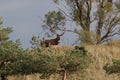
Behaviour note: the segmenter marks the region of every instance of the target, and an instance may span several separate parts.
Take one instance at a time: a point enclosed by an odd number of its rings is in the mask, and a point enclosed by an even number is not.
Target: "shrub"
[[[109,74],[116,73],[120,73],[120,59],[116,60],[118,59],[113,59],[112,63],[113,61],[113,64],[109,66],[110,65],[106,65],[102,68]]]
[[[64,74],[77,72],[78,71],[82,72],[84,70],[89,67],[89,66],[92,61],[91,60],[91,56],[89,52],[83,47],[76,46],[75,49],[72,50],[67,52],[63,55],[58,58],[59,62],[60,68],[63,69]],[[66,75],[64,75],[63,77],[64,79]]]

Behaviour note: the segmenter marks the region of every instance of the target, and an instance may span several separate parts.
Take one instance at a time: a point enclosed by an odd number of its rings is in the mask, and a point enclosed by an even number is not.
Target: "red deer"
[[[45,40],[41,42],[41,46],[48,47],[51,45],[51,46],[55,46],[59,44],[61,39],[61,35],[62,37],[63,35],[65,31],[61,34],[60,35],[55,33],[56,34],[56,38],[47,40]]]

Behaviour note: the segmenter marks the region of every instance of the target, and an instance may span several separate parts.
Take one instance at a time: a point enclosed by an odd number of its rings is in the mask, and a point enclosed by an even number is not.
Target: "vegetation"
[[[58,55],[58,52],[57,54],[54,48],[53,49],[51,48],[47,49],[45,48],[37,49],[39,48],[34,49],[36,48],[32,49],[36,51],[32,51],[35,52],[36,57],[35,58],[40,60],[37,61],[33,63],[36,63],[37,68],[35,68],[37,72],[38,73],[42,74],[41,77],[42,78],[46,78],[52,75],[53,74],[59,74],[63,76],[62,80],[66,80],[67,76],[69,76],[69,74],[72,74],[76,72],[83,72],[84,69],[88,68],[90,63],[91,63],[91,56],[89,52],[88,54],[88,51],[83,47],[76,46],[75,49],[72,49],[68,51],[62,53]]]
[[[9,35],[12,31],[12,28],[8,27],[4,28],[2,19],[0,17],[0,74],[1,80],[14,80],[13,76],[14,77],[19,75],[24,76],[38,74],[38,79],[63,80],[68,80],[66,79],[73,80],[118,80],[120,79],[119,75],[113,74],[114,73],[120,73],[120,59],[119,61],[120,55],[120,47],[119,45],[120,41],[114,41],[103,45],[99,43],[102,43],[111,40],[111,37],[115,36],[120,34],[120,27],[117,25],[120,24],[120,13],[119,11],[120,7],[120,3],[114,2],[111,1],[113,0],[64,0],[68,9],[69,9],[68,14],[62,10],[56,11],[51,11],[46,14],[45,17],[43,28],[45,29],[49,29],[51,34],[51,35],[56,33],[60,31],[63,32],[62,35],[66,31],[72,32],[78,34],[79,38],[79,40],[83,43],[88,43],[83,45],[86,47],[81,47],[80,45],[72,47],[67,46],[63,46],[51,47],[53,46],[45,47],[41,47],[39,37],[33,36],[31,41],[32,47],[33,48],[23,49],[21,46],[20,40],[16,40],[15,42],[9,39]],[[65,24],[66,26],[66,19],[68,19],[68,17],[78,25],[81,29],[74,28],[74,30],[70,30],[66,29]],[[62,0],[53,0],[55,3],[59,5]],[[94,24],[95,31],[94,28],[92,31],[92,24]],[[93,6],[97,8],[93,11]],[[98,45],[89,45],[91,44],[100,44]],[[112,75],[107,75],[110,74]]]
[[[67,73],[71,73],[75,72],[79,70],[80,71],[87,68],[91,62],[91,57],[87,50],[83,47],[76,46],[75,49],[65,52],[63,53],[65,54],[57,55],[55,56],[53,53],[54,49],[50,48],[43,48],[33,47],[32,50],[34,52],[29,51],[29,49],[24,49],[20,47],[20,41],[18,40],[16,40],[16,42],[9,40],[9,35],[12,31],[11,28],[4,28],[2,27],[2,23],[1,21],[1,25],[0,29],[1,33],[0,40],[0,74],[2,80],[7,80],[7,76],[12,75],[27,75],[35,73],[37,73],[41,74],[41,77],[39,78],[47,78],[52,74],[60,73],[63,72],[63,79],[61,80],[66,80]],[[36,41],[35,39],[31,40],[35,43]],[[37,43],[36,47],[38,45]]]
[[[61,68],[61,69],[64,73],[64,76],[62,80],[66,80],[66,75],[69,73],[70,74],[74,72],[78,72],[76,71],[81,72],[85,69],[88,68],[90,63],[91,63],[91,57],[87,50],[86,51],[84,47],[82,47],[76,46],[74,50],[70,51],[69,51],[66,53],[64,53],[66,54],[59,57],[58,56],[58,60],[60,64],[59,64]]]
[[[16,42],[14,42],[10,40],[9,39],[9,35],[12,31],[12,29],[8,27],[9,28],[3,28],[2,22],[3,23],[2,19],[0,17],[0,75],[2,79],[2,80],[6,80],[6,78],[8,75],[16,73],[13,68],[16,67],[16,66],[12,64],[16,64],[17,65],[16,60],[17,60],[16,55],[23,52],[23,50],[20,46],[20,44],[19,40],[16,40]]]
[[[112,37],[118,35],[120,35],[120,27],[118,26],[120,22],[120,5],[119,1],[107,0],[53,0],[57,5],[61,7],[62,5],[62,8],[58,8],[58,11],[50,11],[45,15],[44,26],[43,25],[44,30],[46,29],[53,33],[55,30],[58,31],[65,31],[72,32],[76,34],[78,34],[78,41],[82,42],[80,43],[98,44],[106,42],[112,40]],[[64,25],[71,21],[75,22],[78,27],[74,27],[74,29],[73,30],[69,30],[68,28],[69,27]]]
[[[119,73],[120,73],[120,60],[114,59],[113,59],[112,63],[113,61],[113,65],[110,66],[106,65],[103,67],[106,71],[108,74]]]
[[[111,44],[113,45],[85,45],[85,47],[91,54],[92,63],[88,68],[83,70],[82,72],[82,70],[69,73],[67,73],[67,79],[72,80],[97,80],[95,79],[102,80],[120,80],[119,75],[112,73],[114,74],[108,75],[106,72],[103,68],[106,64],[111,65],[112,65],[112,62],[114,58],[119,60],[120,54],[119,55],[120,50],[118,45],[120,44],[117,45]],[[64,52],[70,52],[68,51],[74,50],[74,48],[69,46],[58,46],[60,47],[48,49],[44,48],[42,49],[42,53],[44,53],[46,55],[52,56],[58,59],[58,56],[63,56],[63,55],[65,56]],[[41,74],[31,74],[29,75],[24,76],[16,75],[15,77],[15,75],[7,77],[11,80],[24,80],[22,79],[29,80],[40,80],[39,77],[40,76],[41,76],[41,78],[45,77],[43,75],[42,77]],[[51,74],[51,76],[49,76],[49,80],[61,80],[63,77],[63,71],[59,72],[54,73],[56,74]],[[31,50],[28,50],[33,54],[37,53],[36,56],[36,57],[33,58],[39,57],[38,56],[37,54],[41,54],[36,52],[38,51],[38,49],[34,50],[35,51]],[[57,69],[57,70],[61,70],[59,69],[61,68]],[[115,43],[117,44],[119,42]],[[71,53],[66,53],[69,54]],[[61,58],[60,60],[62,61]],[[55,64],[54,66],[56,66]],[[44,79],[42,79],[40,79],[42,80]]]

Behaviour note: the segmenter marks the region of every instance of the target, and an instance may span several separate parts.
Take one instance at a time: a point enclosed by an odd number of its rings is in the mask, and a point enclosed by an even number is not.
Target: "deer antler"
[[[45,47],[49,47],[49,45],[58,45],[60,42],[61,38],[59,37],[63,36],[66,30],[64,30],[62,34],[59,35],[55,30],[53,25],[52,27],[51,25],[51,27],[50,31],[57,35],[57,37],[53,39],[50,39],[42,41],[41,44],[42,46],[44,43]],[[64,29],[65,29],[65,28],[64,27]]]
[[[58,36],[63,36],[66,30],[65,26],[64,28],[63,26],[63,33]]]
[[[55,30],[55,26],[53,25],[51,25],[50,31],[55,34],[58,35],[56,31]]]
[[[62,36],[63,36],[66,30],[66,28],[64,26],[62,30],[64,32],[62,34],[58,34],[55,29],[55,26],[53,25],[51,25],[50,31],[57,35]],[[59,30],[61,30],[60,28]]]

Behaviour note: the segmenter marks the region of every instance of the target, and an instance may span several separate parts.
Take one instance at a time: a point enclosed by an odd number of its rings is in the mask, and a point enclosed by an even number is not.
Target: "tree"
[[[89,66],[92,62],[91,55],[85,48],[85,47],[76,46],[75,48],[61,54],[60,53],[55,55],[54,53],[56,53],[56,50],[55,52],[53,47],[53,50],[51,47],[47,48],[38,48],[35,43],[37,43],[38,40],[35,37],[32,41],[32,44],[33,42],[35,47],[32,48],[33,51],[32,52],[34,53],[34,57],[33,59],[34,63],[33,63],[35,67],[32,69],[35,73],[35,71],[38,73],[42,74],[41,78],[46,78],[53,74],[62,74],[62,78],[63,76],[62,80],[66,80],[70,73],[71,74],[78,72],[84,72],[85,69],[89,67]]]
[[[2,80],[7,80],[7,76],[12,74],[15,73],[15,69],[14,71],[13,69],[15,66],[11,64],[15,63],[15,62],[17,59],[16,60],[16,56],[18,53],[22,53],[23,50],[20,46],[20,41],[18,40],[15,41],[17,42],[13,42],[13,41],[9,39],[9,35],[12,31],[12,28],[8,27],[7,28],[3,28],[3,24],[2,26],[3,22],[1,17],[0,20],[0,76]]]
[[[50,35],[54,33],[56,34],[56,30],[58,30],[65,29],[64,24],[65,26],[65,16],[59,11],[49,11],[48,14],[45,15],[46,20],[45,18],[43,27],[44,31],[45,29],[49,29],[50,31],[49,30],[50,34]],[[49,34],[49,33],[48,32],[48,34]]]
[[[63,26],[62,21],[65,25],[66,20],[69,18],[76,23],[76,25],[80,27],[80,29],[68,30],[65,31],[73,32],[79,35],[79,40],[81,40],[83,44],[84,43],[90,43],[95,44],[104,43],[104,42],[112,40],[112,36],[113,37],[116,35],[120,35],[120,25],[119,27],[120,21],[120,3],[116,1],[117,2],[110,0],[63,0],[52,0],[58,5],[60,5],[64,3],[66,4],[61,7],[65,6],[65,11],[60,8],[59,7],[59,11],[52,11],[48,12],[45,16],[45,21],[43,22],[47,25],[47,29],[51,29],[50,30],[52,33],[51,28],[53,30],[57,30],[64,31],[65,29],[61,28],[66,26]]]
[[[76,48],[72,50],[65,53],[65,55],[63,56],[58,57],[58,59],[60,67],[60,71],[64,72],[63,73],[63,79],[61,80],[67,80],[67,76],[70,74],[72,74],[78,71],[78,72],[82,73],[80,72],[84,72],[85,69],[89,67],[89,66],[92,62],[90,53],[83,47],[77,46],[74,47]]]
[[[34,66],[38,66],[34,64],[34,55],[29,53],[27,49],[24,50],[21,46],[20,40],[16,40],[14,43],[13,41],[9,39],[9,35],[12,31],[12,28],[8,27],[7,28],[3,28],[3,24],[2,26],[3,22],[1,18],[0,21],[0,74],[1,80],[7,80],[7,76],[10,75],[16,75],[20,74],[23,75],[27,75],[33,73],[35,73],[36,72],[34,68],[36,67]],[[36,60],[35,62],[37,62]]]
[[[13,30],[9,27],[7,28],[3,28],[3,24],[2,26],[3,22],[2,18],[0,18],[0,43],[4,41],[7,41],[9,39],[9,35],[12,31]]]

